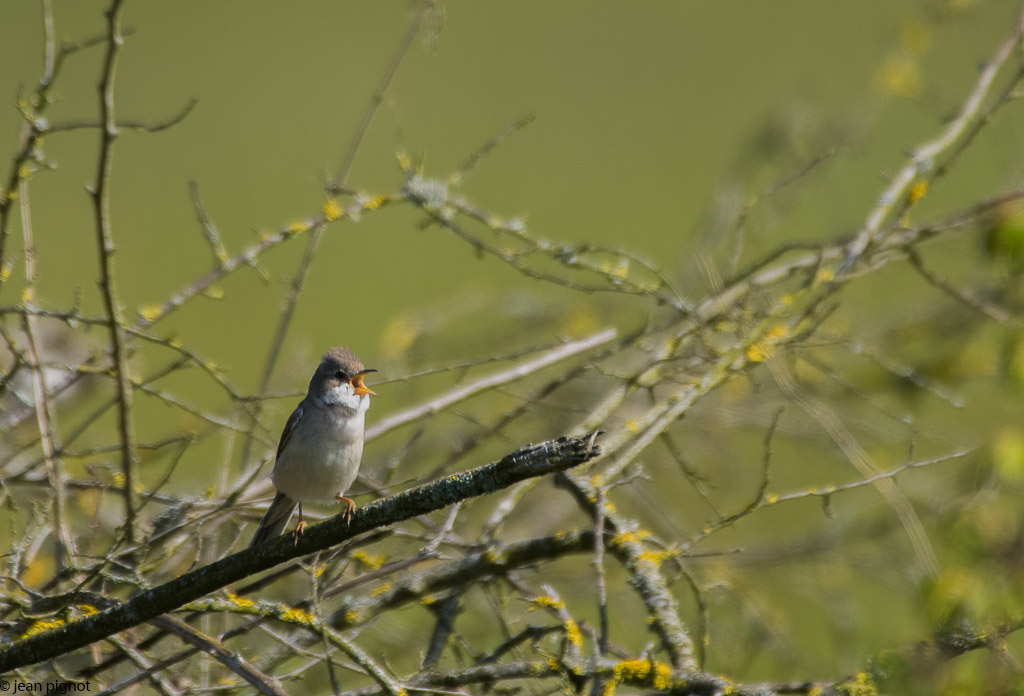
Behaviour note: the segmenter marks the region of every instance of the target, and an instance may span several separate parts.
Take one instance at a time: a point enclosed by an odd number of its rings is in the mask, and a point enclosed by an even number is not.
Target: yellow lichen
[[[286,229],[286,233],[291,236],[304,232],[310,229],[310,224],[305,221],[297,221],[288,225]]]
[[[652,683],[655,689],[660,690],[667,690],[671,683],[671,670],[667,665],[660,663],[656,663],[652,680]]]
[[[848,682],[838,685],[837,689],[838,693],[848,696],[877,696],[878,690],[870,676],[864,671],[860,671]]]
[[[768,332],[766,335],[767,340],[777,341],[789,336],[789,328],[782,324],[775,324]]]
[[[663,663],[644,660],[625,660],[615,664],[612,681],[614,684],[627,683],[637,686],[649,685],[660,691],[667,690],[671,685],[671,668]]]
[[[618,547],[624,546],[628,544],[635,544],[650,536],[650,532],[642,529],[627,531],[616,533],[611,540],[611,544]]]
[[[27,638],[31,636],[58,628],[64,625],[64,621],[60,619],[56,619],[46,620],[40,619],[33,622],[26,631],[22,634],[22,638]]]
[[[907,206],[913,205],[926,196],[929,188],[929,183],[926,181],[922,181],[915,184],[908,193],[907,200]]]
[[[748,346],[746,350],[746,356],[749,361],[757,363],[764,362],[771,356],[774,351],[773,347],[768,345],[765,341],[759,340]]]
[[[644,551],[639,554],[638,561],[652,564],[657,567],[667,558],[671,556],[673,552],[667,551]]]
[[[317,625],[317,621],[315,617],[307,612],[299,609],[288,607],[283,607],[277,617],[286,622],[311,626]]]
[[[324,203],[322,211],[327,222],[332,222],[340,218],[344,213],[342,208],[335,200],[331,199]]]
[[[835,280],[835,273],[833,269],[829,268],[820,268],[815,275],[815,283],[827,283]]]
[[[255,603],[251,600],[239,596],[231,592],[226,592],[225,597],[229,603],[240,608],[251,608],[255,606]]]
[[[570,619],[564,623],[564,627],[566,635],[566,639],[574,646],[579,649],[581,649],[583,644],[582,638],[582,634],[577,623],[574,620]]]
[[[139,315],[147,322],[153,322],[162,315],[162,307],[159,305],[143,305],[138,311]]]
[[[388,201],[388,196],[377,195],[369,198],[362,202],[362,206],[363,210],[370,211],[375,210]]]
[[[559,610],[564,609],[564,603],[548,595],[541,595],[531,600],[532,605],[529,610],[532,611],[539,607],[552,608],[550,609]]]
[[[352,557],[363,569],[373,571],[382,567],[387,557],[383,555],[372,555],[361,549],[353,552]]]

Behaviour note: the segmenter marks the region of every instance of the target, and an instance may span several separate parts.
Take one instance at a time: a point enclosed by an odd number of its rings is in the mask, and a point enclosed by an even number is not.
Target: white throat
[[[370,400],[368,395],[361,395],[355,394],[353,386],[349,383],[343,383],[335,387],[327,390],[316,398],[324,405],[339,405],[346,408],[354,410],[358,413],[364,413],[368,410]]]

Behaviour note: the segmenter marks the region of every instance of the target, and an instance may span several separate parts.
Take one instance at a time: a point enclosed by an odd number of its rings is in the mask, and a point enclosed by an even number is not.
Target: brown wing
[[[282,432],[276,454],[275,461],[278,459],[289,441],[303,414],[304,410],[301,404],[291,414]]]

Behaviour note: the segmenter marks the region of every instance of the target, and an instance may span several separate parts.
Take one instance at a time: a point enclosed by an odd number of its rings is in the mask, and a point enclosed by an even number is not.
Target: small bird
[[[356,503],[343,495],[357,477],[364,443],[364,418],[370,402],[369,396],[377,394],[363,384],[364,376],[377,370],[367,369],[348,347],[335,347],[326,352],[310,381],[307,395],[289,417],[281,436],[271,477],[277,492],[274,499],[260,523],[249,545],[253,547],[277,538],[285,529],[296,506],[299,511],[299,519],[293,534],[296,543],[307,526],[302,517],[302,503],[306,501],[339,501],[346,504],[345,517],[350,520]]]

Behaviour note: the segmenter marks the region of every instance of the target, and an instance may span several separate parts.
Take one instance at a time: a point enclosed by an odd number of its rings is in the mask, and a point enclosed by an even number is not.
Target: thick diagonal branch
[[[245,550],[134,596],[127,601],[89,617],[11,644],[0,650],[0,673],[59,656],[148,621],[259,571],[283,562],[327,548],[371,529],[388,525],[440,509],[459,501],[497,491],[525,479],[565,470],[590,460],[600,453],[589,438],[563,438],[536,445],[528,445],[493,463],[468,471],[452,475],[361,507],[349,523],[340,515],[308,529],[297,544],[293,544],[290,537],[282,537],[273,543]]]

